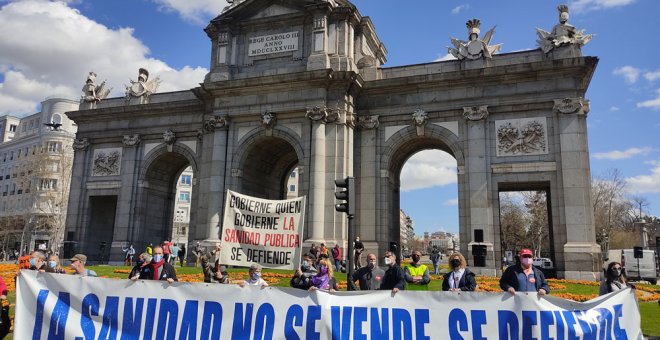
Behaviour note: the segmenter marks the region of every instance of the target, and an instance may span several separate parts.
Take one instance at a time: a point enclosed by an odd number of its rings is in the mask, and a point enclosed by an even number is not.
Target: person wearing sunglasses
[[[634,285],[628,283],[624,272],[623,272],[621,264],[617,262],[610,262],[608,266],[605,274],[605,278],[601,282],[599,292],[599,296],[603,295],[630,287],[634,289]]]
[[[404,270],[402,269],[396,261],[396,255],[390,251],[386,251],[384,258],[384,262],[387,268],[383,277],[380,285],[379,290],[391,290],[392,294],[396,294],[398,291],[406,289],[406,283]]]

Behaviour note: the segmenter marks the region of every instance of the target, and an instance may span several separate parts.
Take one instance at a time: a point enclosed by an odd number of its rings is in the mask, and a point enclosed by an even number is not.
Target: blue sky
[[[40,0],[0,1],[0,113],[21,116],[36,112],[40,101],[54,94],[78,98],[87,73],[92,70],[114,88],[113,95],[121,96],[129,78],[136,79],[138,67],[145,67],[163,80],[160,91],[171,91],[192,88],[202,81],[210,62],[210,43],[202,28],[227,5],[221,0],[72,0],[61,2]],[[649,204],[645,212],[660,216],[660,49],[658,40],[660,0],[576,0],[567,2],[571,8],[570,23],[597,36],[582,50],[585,55],[598,56],[600,61],[587,95],[591,102],[589,117],[589,135],[592,175],[600,175],[613,168],[619,169],[628,182],[629,194],[647,197]],[[550,30],[557,21],[556,1],[505,1],[421,0],[410,2],[387,0],[354,0],[361,14],[372,18],[378,34],[389,51],[386,67],[431,62],[446,56],[449,37],[466,38],[465,21],[472,18],[481,18],[483,30],[498,25],[493,43],[504,43],[502,53],[535,48],[535,27]],[[417,232],[443,230],[456,232],[458,227],[455,161],[437,151],[418,154],[409,160],[402,173],[402,207],[413,218]]]

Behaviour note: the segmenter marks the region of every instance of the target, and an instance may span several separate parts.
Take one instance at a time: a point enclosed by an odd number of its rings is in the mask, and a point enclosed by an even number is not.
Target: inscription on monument
[[[270,35],[260,36],[249,38],[248,52],[248,56],[254,56],[285,52],[290,52],[298,50],[298,42],[299,32],[293,32],[279,33]]]

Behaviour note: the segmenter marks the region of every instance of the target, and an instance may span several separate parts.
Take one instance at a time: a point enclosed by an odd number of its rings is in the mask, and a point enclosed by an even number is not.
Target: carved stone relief
[[[379,116],[377,115],[366,115],[368,116],[359,117],[358,120],[358,126],[362,129],[375,129],[379,127]]]
[[[320,121],[325,120],[328,115],[328,109],[324,107],[314,106],[316,107],[308,108],[306,114],[306,118],[307,118],[313,121]]]
[[[554,104],[553,110],[558,113],[567,114],[585,114],[589,112],[590,108],[589,101],[579,97],[575,98],[555,99]]]
[[[224,128],[228,126],[228,120],[226,116],[213,116],[205,121],[204,124],[204,130],[209,131],[207,132],[212,132],[218,129]]]
[[[547,140],[547,125],[545,116],[536,118],[526,118],[507,120],[499,120],[495,122],[495,126],[497,138],[496,142],[497,152],[497,156],[516,156],[546,154],[548,153]]]
[[[464,111],[463,115],[467,120],[474,121],[478,121],[487,118],[489,114],[487,105],[482,105],[484,106],[464,107]]]
[[[425,111],[420,108],[413,112],[412,117],[412,119],[416,128],[417,135],[420,136],[424,135],[424,127],[426,123],[428,120],[428,115]]]
[[[76,139],[73,141],[72,148],[76,151],[82,151],[87,149],[90,144],[88,138],[82,138],[80,139]]]
[[[137,146],[140,143],[141,139],[139,134],[136,134],[132,135],[124,135],[123,138],[123,142],[124,146],[131,147]]]
[[[122,148],[107,148],[103,149],[98,149],[94,150],[92,169],[92,176],[109,176],[120,175],[121,162],[122,152]]]

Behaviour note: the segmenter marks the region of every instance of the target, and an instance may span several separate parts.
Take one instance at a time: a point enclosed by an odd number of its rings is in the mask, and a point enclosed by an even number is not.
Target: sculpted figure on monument
[[[275,124],[276,118],[274,113],[272,112],[267,111],[262,114],[262,125],[267,128],[272,128]]]
[[[106,89],[105,86],[106,82],[104,80],[98,87],[96,84],[96,80],[97,74],[93,72],[89,72],[89,74],[87,77],[86,82],[82,89],[83,95],[81,99],[81,103],[87,102],[91,104],[92,108],[94,108],[96,103],[101,100],[107,97],[110,92],[111,92],[112,88]]]
[[[129,80],[131,84],[126,86],[126,100],[130,101],[133,97],[140,98],[139,104],[143,104],[148,102],[148,97],[152,94],[156,92],[161,82],[162,81],[158,77],[148,82],[149,75],[149,71],[143,68],[140,68],[139,71],[138,81]]]
[[[502,44],[499,44],[491,46],[489,45],[495,32],[495,27],[491,28],[485,35],[483,39],[479,39],[480,29],[480,19],[471,19],[466,24],[469,36],[469,41],[465,41],[454,38],[450,39],[455,48],[449,47],[448,48],[449,53],[460,60],[468,59],[473,60],[484,58],[490,58],[501,49]]]
[[[593,35],[589,34],[588,35],[584,34],[584,30],[578,30],[572,25],[568,23],[569,15],[569,10],[567,5],[561,5],[556,8],[559,12],[559,23],[553,27],[552,32],[548,32],[541,29],[537,28],[537,34],[539,38],[537,42],[544,52],[547,53],[553,49],[561,46],[572,45],[576,45],[580,47],[588,43],[591,39]]]

